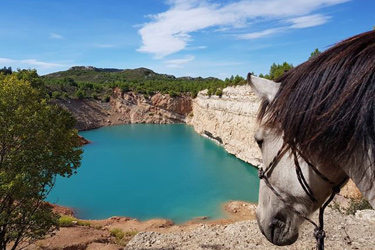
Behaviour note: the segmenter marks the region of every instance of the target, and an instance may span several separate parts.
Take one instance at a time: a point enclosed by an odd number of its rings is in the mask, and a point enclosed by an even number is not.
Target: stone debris
[[[164,234],[155,232],[143,232],[136,235],[128,244],[124,250],[196,250],[203,250],[212,249],[216,250],[253,249],[275,249],[279,250],[286,249],[290,250],[315,249],[315,240],[313,236],[313,227],[309,224],[305,223],[302,227],[298,241],[294,245],[282,247],[275,246],[268,242],[261,233],[255,220],[246,220],[227,225],[204,225],[190,232],[177,232]],[[325,214],[325,224],[327,237],[325,243],[325,249],[375,249],[375,223],[363,219],[359,219],[355,216],[350,216],[344,215],[335,210],[328,208]],[[365,211],[359,214],[374,214],[375,211],[369,210],[372,212]],[[315,220],[318,215],[314,215]]]

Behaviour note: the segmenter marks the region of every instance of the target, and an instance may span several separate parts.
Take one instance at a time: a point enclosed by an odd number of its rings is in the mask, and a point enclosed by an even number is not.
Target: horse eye
[[[258,145],[260,149],[262,149],[262,145],[264,140],[262,139],[255,138],[255,140]]]

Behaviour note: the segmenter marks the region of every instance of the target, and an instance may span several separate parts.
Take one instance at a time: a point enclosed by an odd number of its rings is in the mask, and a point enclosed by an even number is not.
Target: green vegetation
[[[351,198],[349,205],[349,206],[346,210],[346,214],[351,215],[353,215],[357,212],[355,211],[367,209],[372,209],[372,207],[369,202],[365,199],[364,198],[356,199]]]
[[[74,226],[77,221],[74,217],[68,216],[61,216],[58,221],[59,222],[59,226],[62,227],[70,227]]]
[[[88,226],[92,225],[89,223],[91,222],[80,220],[79,219],[69,216],[64,215],[59,218],[58,223],[60,227],[72,227],[76,225],[79,226]]]
[[[125,234],[121,229],[115,228],[116,229],[111,229],[110,231],[110,235],[114,237],[119,240],[121,240],[125,235]]]
[[[119,245],[125,246],[138,232],[136,231],[131,231],[123,232],[123,230],[119,229],[120,228],[110,229],[110,235],[114,237],[115,237],[115,243]]]
[[[349,215],[353,215],[359,210],[369,209],[373,209],[369,202],[365,199],[362,197],[363,198],[359,198],[353,199],[355,198],[350,198],[350,200],[348,206],[344,207],[340,206],[340,205],[338,202],[334,201],[330,207],[335,210],[343,214]]]
[[[77,225],[80,226],[91,226],[91,223],[88,221],[81,220],[77,220]]]
[[[281,64],[279,64],[273,63],[270,68],[270,69],[269,73],[265,75],[261,73],[260,75],[259,73],[259,77],[265,78],[271,80],[275,80],[283,75],[284,73],[285,72],[293,68],[294,67],[292,64],[285,62]],[[309,60],[317,56],[322,53],[317,47],[310,55]],[[255,74],[253,73],[252,73],[253,75]]]
[[[115,228],[116,229],[111,229],[110,231],[110,235],[114,237],[115,237],[115,243],[119,245],[127,245],[125,244],[129,241],[125,239],[124,240],[125,234],[121,229]]]
[[[311,54],[309,58],[309,60],[317,56],[322,53],[321,50],[320,52],[318,48],[316,48]]]
[[[284,72],[285,72],[293,68],[293,65],[286,62],[282,63],[284,64],[279,64],[273,63],[270,68],[269,74],[264,75],[262,74],[259,75],[259,77],[265,78],[271,80],[275,80],[284,74]]]
[[[6,68],[8,67],[4,67],[3,69],[0,69],[0,74],[7,75],[8,74],[12,74],[12,68],[10,67]]]
[[[219,90],[228,86],[246,84],[244,78],[237,75],[226,79],[225,81],[215,78],[201,78],[181,77],[177,78],[171,75],[161,74],[156,73],[151,70],[145,68],[141,68],[132,70],[101,69],[90,67],[74,67],[66,71],[58,72],[43,76],[44,83],[50,96],[55,99],[56,92],[61,93],[59,97],[66,97],[78,99],[86,99],[90,98],[99,99],[107,102],[115,87],[120,88],[123,93],[130,91],[150,96],[158,92],[176,97],[189,92],[194,98],[200,90],[210,89],[213,95]]]
[[[11,74],[2,72],[0,76],[0,176],[1,183],[0,188],[0,249],[15,249],[21,242],[39,239],[56,228],[59,223],[57,215],[53,213],[51,205],[43,202],[54,185],[57,174],[67,178],[74,174],[80,163],[82,151],[79,146],[77,131],[73,129],[75,121],[68,112],[56,105],[48,104],[43,83],[34,70],[20,70]]]

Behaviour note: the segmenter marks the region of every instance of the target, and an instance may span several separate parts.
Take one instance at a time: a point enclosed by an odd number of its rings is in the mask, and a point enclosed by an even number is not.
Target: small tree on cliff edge
[[[284,64],[279,64],[273,63],[270,68],[269,74],[264,75],[262,74],[259,75],[259,77],[264,78],[271,80],[274,80],[285,74],[283,73],[293,68],[293,65],[286,62],[282,63]]]
[[[39,239],[56,228],[58,216],[53,213],[50,205],[46,204],[44,200],[53,186],[57,175],[70,177],[80,165],[82,151],[79,147],[77,131],[73,129],[74,119],[64,110],[56,106],[48,105],[42,94],[27,81],[15,74],[5,76],[0,73],[0,249],[15,249],[24,243]]]
[[[310,55],[309,60],[313,58],[314,58],[322,53],[321,50],[320,52],[318,48],[316,48]]]

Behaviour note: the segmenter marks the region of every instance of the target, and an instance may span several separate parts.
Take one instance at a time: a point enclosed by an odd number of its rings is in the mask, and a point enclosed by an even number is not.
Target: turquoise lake
[[[83,219],[103,219],[113,216],[124,216],[145,220],[153,218],[167,218],[179,223],[201,216],[207,216],[212,219],[223,218],[222,204],[231,200],[241,200],[253,202],[257,202],[259,186],[256,169],[226,152],[222,147],[196,133],[191,126],[181,124],[173,125],[134,124],[106,127],[79,133],[93,143],[83,146],[84,152],[81,166],[78,170],[78,174],[68,179],[58,177],[55,187],[48,198],[50,202],[73,208],[76,212],[76,217]]]

